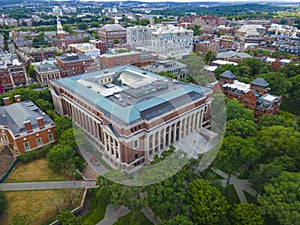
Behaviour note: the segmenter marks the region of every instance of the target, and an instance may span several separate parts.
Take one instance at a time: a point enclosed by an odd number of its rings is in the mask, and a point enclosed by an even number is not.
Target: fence
[[[14,168],[18,162],[19,160],[18,156],[14,161],[11,166],[8,170],[0,179],[0,183],[4,182],[6,178],[7,178]]]

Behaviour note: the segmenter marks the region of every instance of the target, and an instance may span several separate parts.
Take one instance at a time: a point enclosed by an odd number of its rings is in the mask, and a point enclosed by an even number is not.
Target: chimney
[[[19,95],[15,95],[14,98],[16,103],[19,102],[21,102],[21,96]]]
[[[32,130],[32,126],[30,120],[24,122],[24,126],[26,131],[31,131]]]
[[[45,127],[44,122],[44,121],[43,117],[39,117],[35,120],[37,120],[37,124],[39,128],[44,128]]]
[[[4,105],[9,105],[10,104],[10,100],[9,97],[4,97],[6,98],[3,98]]]

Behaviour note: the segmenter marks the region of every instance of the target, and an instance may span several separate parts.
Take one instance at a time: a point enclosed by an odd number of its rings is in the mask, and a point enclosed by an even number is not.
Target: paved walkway
[[[12,183],[1,183],[0,186],[0,190],[5,191],[10,191],[29,190],[38,190],[57,189],[78,188],[86,188],[84,187],[96,188],[96,182],[94,181],[47,181],[45,182],[32,182]]]
[[[229,180],[229,184],[233,184],[239,198],[241,202],[247,202],[247,200],[245,196],[243,191],[245,191],[249,193],[251,195],[255,197],[257,194],[257,192],[249,186],[251,186],[251,184],[247,181],[249,180],[242,179],[238,179],[236,176],[232,175],[231,176]],[[224,180],[221,180],[222,185],[225,186],[226,186],[226,181],[228,178],[228,174],[227,174],[221,170],[217,169],[213,169],[214,172],[224,178]]]
[[[97,225],[112,225],[118,221],[118,219],[128,214],[130,211],[127,207],[123,206],[118,206],[114,207],[113,208],[111,204],[109,204],[106,209],[106,211],[104,219],[100,221]]]

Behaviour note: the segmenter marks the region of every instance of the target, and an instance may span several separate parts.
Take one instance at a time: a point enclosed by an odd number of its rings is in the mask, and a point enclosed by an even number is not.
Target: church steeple
[[[58,16],[57,17],[57,34],[58,38],[64,38],[67,34],[63,29],[61,22]]]

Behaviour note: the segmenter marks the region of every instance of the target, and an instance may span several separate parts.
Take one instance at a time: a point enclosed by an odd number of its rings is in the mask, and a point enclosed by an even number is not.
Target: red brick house
[[[15,95],[15,104],[10,104],[10,100],[8,97],[3,99],[5,105],[0,107],[0,143],[10,147],[10,149],[15,156],[19,155],[24,152],[39,148],[50,143],[54,143],[56,140],[56,136],[54,131],[55,125],[51,118],[49,117],[43,112],[30,100],[22,101],[19,95]]]
[[[255,117],[259,118],[260,117],[265,114],[277,114],[280,108],[282,98],[281,96],[277,96],[270,94],[270,90],[269,85],[266,80],[262,78],[258,78],[253,81],[249,84],[244,83],[237,81],[235,75],[230,71],[228,70],[220,75],[220,82],[222,92],[229,98],[231,99],[235,98],[236,99],[247,108],[248,108],[254,111]]]

